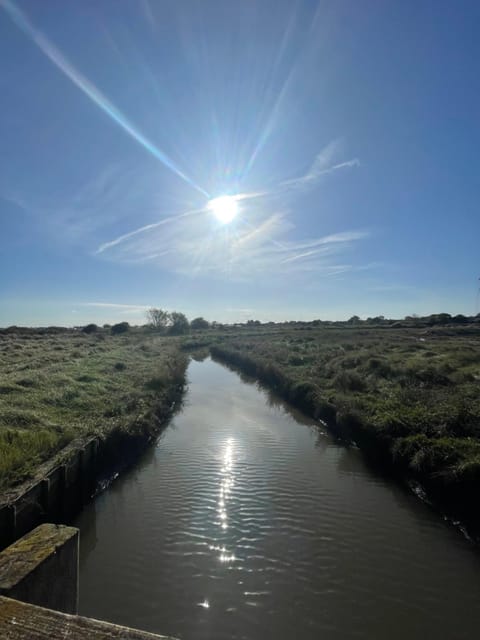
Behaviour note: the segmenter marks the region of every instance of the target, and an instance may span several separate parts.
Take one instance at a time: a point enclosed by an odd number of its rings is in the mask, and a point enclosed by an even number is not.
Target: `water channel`
[[[469,542],[418,499],[367,469],[360,452],[337,445],[317,424],[283,404],[279,399],[210,359],[191,362],[188,372],[189,385],[184,406],[158,441],[131,470],[124,474],[83,511],[76,524],[81,529],[80,614],[188,640],[271,639],[279,640],[416,639],[454,640],[478,637],[480,626],[480,557]]]

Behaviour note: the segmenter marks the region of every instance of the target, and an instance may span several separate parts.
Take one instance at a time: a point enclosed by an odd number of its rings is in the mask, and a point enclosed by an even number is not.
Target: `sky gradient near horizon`
[[[84,0],[0,0],[0,326],[99,323],[121,321],[144,324],[146,309],[155,306],[217,321],[343,319],[353,315],[399,317],[415,313],[478,313],[480,217],[478,210],[480,184],[477,155],[480,141],[479,2],[408,1],[218,0]],[[225,194],[238,195],[239,215],[229,224],[221,224],[207,208],[208,199]]]

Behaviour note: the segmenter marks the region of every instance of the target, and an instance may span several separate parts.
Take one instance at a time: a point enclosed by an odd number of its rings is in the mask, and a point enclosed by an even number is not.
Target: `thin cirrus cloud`
[[[185,211],[164,216],[97,244],[94,255],[119,261],[154,263],[156,259],[160,266],[175,270],[188,271],[189,258],[178,267],[172,266],[180,260],[185,246],[194,245],[188,257],[201,252],[200,242],[215,249],[214,256],[218,251],[218,244],[230,239],[233,254],[239,256],[242,248],[256,245],[260,242],[281,246],[290,246],[286,240],[287,233],[296,227],[289,220],[292,214],[292,201],[306,190],[316,188],[324,176],[347,166],[356,166],[358,161],[337,161],[335,157],[339,152],[339,142],[335,141],[326,146],[317,156],[306,173],[296,178],[281,182],[273,189],[236,194],[241,213],[239,223],[233,226],[230,232],[216,228],[204,238],[206,229],[211,227],[213,222],[205,199],[202,206],[192,201],[193,206]],[[59,242],[90,246],[104,229],[114,229],[139,216],[151,219],[157,210],[178,209],[178,204],[164,192],[159,193],[156,175],[151,169],[139,169],[117,163],[109,166],[75,192],[71,197],[51,195],[48,202],[34,197],[27,208],[47,223],[51,233],[59,238]],[[292,255],[285,255],[282,262],[300,260]],[[306,244],[317,241],[310,239],[298,245],[297,252]],[[201,267],[197,262],[193,271],[198,272]],[[265,247],[265,255],[269,255],[271,247]],[[362,238],[354,237],[350,241]]]
[[[99,254],[120,244],[131,239],[133,237],[158,228],[159,227],[177,222],[181,219],[204,212],[204,209],[196,209],[175,215],[167,217],[157,222],[145,225],[141,227],[102,244],[98,248],[95,253]]]
[[[358,159],[334,162],[340,143],[337,139],[321,150],[305,174],[282,182],[272,191],[238,196],[242,211],[238,221],[229,228],[220,227],[211,217],[206,207],[170,216],[143,225],[100,244],[95,252],[125,262],[153,263],[166,270],[193,275],[202,273],[222,277],[250,278],[255,274],[272,275],[305,271],[314,271],[328,275],[336,272],[336,256],[345,251],[353,243],[367,236],[367,232],[351,231],[314,239],[306,250],[304,242],[292,242],[289,238],[295,227],[289,217],[289,210],[284,201],[279,205],[275,200],[282,196],[287,200],[294,192],[315,186],[324,175],[360,165]],[[81,74],[58,48],[32,23],[24,12],[11,0],[3,0],[1,6],[16,25],[62,73],[115,123],[166,167],[208,198],[208,193],[196,184],[160,149],[151,142],[90,80]],[[98,204],[90,206],[88,189],[80,198],[60,212],[60,220],[72,239],[98,231]],[[113,200],[122,201],[118,193],[106,192],[104,197],[110,205],[101,208],[103,222],[108,222],[108,211],[115,209]],[[251,158],[249,169],[265,140],[261,137]],[[275,121],[276,105],[268,122]],[[104,188],[100,180],[97,190]],[[283,89],[275,105],[281,100]]]
[[[246,225],[240,220],[237,224],[226,227],[220,225],[205,212],[200,215],[175,219],[162,226],[151,226],[147,233],[131,234],[115,244],[109,243],[108,255],[115,260],[134,263],[153,263],[168,271],[190,275],[207,275],[220,278],[243,280],[257,276],[266,277],[312,271],[326,275],[333,275],[338,272],[338,256],[346,251],[353,243],[369,236],[367,231],[351,231],[333,234],[305,242],[295,242],[287,239],[293,228],[293,224],[285,212],[275,212],[253,225]],[[344,261],[341,261],[342,271],[346,271]]]
[[[92,308],[100,310],[114,311],[121,314],[130,315],[136,315],[139,313],[143,313],[151,307],[147,305],[139,305],[119,303],[95,302],[81,302],[75,306],[83,307]]]
[[[303,189],[314,186],[323,176],[334,173],[339,170],[361,166],[358,158],[354,158],[346,161],[336,162],[335,157],[338,153],[342,144],[341,140],[338,139],[331,142],[322,149],[316,156],[308,171],[302,176],[287,180],[282,182],[281,185],[284,189]]]
[[[95,253],[122,262],[155,264],[168,271],[190,275],[208,275],[216,277],[243,280],[255,275],[264,277],[305,272],[315,272],[329,276],[357,268],[338,260],[353,244],[368,237],[369,233],[364,230],[352,230],[296,241],[290,239],[295,230],[290,200],[297,190],[314,187],[324,175],[349,167],[359,166],[358,160],[336,161],[340,145],[339,141],[333,141],[318,154],[306,173],[296,178],[281,182],[274,190],[243,193],[237,196],[241,214],[232,225],[219,225],[206,207],[168,216],[125,233],[99,245]]]

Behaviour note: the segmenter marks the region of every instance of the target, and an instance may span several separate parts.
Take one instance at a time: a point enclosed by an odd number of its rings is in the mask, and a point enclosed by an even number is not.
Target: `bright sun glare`
[[[229,224],[238,214],[238,207],[236,197],[226,195],[211,199],[208,203],[208,208],[222,224]]]

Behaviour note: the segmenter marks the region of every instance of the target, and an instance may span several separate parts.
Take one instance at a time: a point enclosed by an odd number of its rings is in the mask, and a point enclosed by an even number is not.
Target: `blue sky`
[[[83,0],[0,0],[0,324],[65,325],[124,320],[143,324],[147,307],[158,306],[221,321],[348,318],[352,315],[400,317],[414,313],[477,313],[480,236],[478,154],[480,139],[479,2],[393,1],[194,0]],[[240,214],[229,224],[221,224],[207,207],[209,199],[226,194],[236,196]]]

